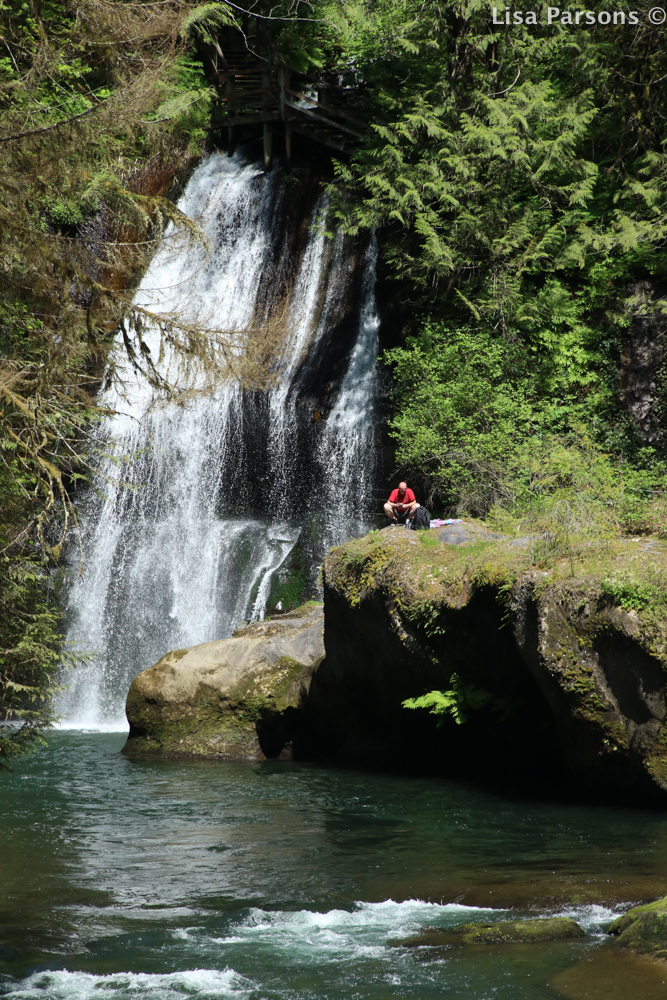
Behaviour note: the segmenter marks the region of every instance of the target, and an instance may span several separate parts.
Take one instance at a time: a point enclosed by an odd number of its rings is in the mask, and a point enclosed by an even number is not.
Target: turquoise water
[[[0,776],[2,843],[0,854],[0,995],[14,998],[179,1000],[186,997],[303,1000],[394,997],[541,1000],[564,997],[628,997],[630,989],[646,1000],[667,995],[662,969],[616,955],[602,932],[612,915],[631,902],[667,893],[667,816],[657,813],[503,799],[470,786],[436,779],[397,777],[287,763],[132,762],[119,755],[124,734],[61,733],[51,736],[47,749]],[[573,914],[588,931],[583,941],[523,946],[414,949],[394,943],[422,929],[518,915]]]

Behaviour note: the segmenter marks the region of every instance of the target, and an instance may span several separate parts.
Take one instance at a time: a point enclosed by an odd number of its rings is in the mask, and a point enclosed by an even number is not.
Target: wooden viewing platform
[[[265,56],[257,55],[245,49],[216,46],[215,57],[210,59],[213,69],[211,76],[218,95],[214,96],[214,123],[216,128],[227,129],[227,143],[230,151],[235,148],[237,125],[263,124],[264,170],[271,169],[274,136],[284,136],[284,150],[288,168],[291,161],[292,134],[296,133],[340,152],[351,152],[363,139],[364,125],[353,116],[354,100],[358,91],[296,71],[274,60],[270,46],[265,47]]]

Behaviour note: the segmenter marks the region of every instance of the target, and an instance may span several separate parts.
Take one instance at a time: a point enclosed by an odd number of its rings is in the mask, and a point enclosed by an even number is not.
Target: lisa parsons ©
[[[639,12],[635,11],[626,12],[622,11],[601,11],[597,13],[592,11],[562,11],[555,7],[547,7],[547,24],[557,21],[562,24],[610,24],[613,18],[613,24],[626,24],[639,24]],[[499,14],[497,8],[493,6],[493,24],[516,24],[537,25],[539,21],[537,11],[511,11],[507,8]]]

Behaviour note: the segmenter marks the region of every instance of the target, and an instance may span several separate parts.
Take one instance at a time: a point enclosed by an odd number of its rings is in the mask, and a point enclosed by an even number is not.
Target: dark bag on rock
[[[424,506],[419,506],[415,512],[412,521],[412,527],[414,530],[425,529],[430,529],[430,515],[428,511]]]

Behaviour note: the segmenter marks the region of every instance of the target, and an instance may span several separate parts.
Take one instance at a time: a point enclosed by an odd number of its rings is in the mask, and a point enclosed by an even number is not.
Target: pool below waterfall
[[[612,916],[634,901],[667,893],[667,814],[506,798],[456,782],[331,769],[280,761],[237,764],[190,761],[131,761],[120,755],[124,733],[57,732],[49,738],[48,747],[0,776],[2,810],[0,996],[54,1000],[224,998],[312,1000],[464,997],[468,1000],[556,1000],[560,997],[652,1000],[667,995],[667,968],[617,954],[603,932]],[[583,940],[527,945],[411,948],[399,942],[422,930],[526,915],[573,915],[587,931]]]

